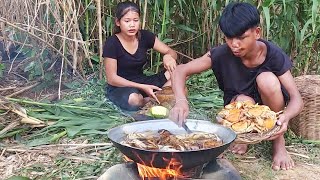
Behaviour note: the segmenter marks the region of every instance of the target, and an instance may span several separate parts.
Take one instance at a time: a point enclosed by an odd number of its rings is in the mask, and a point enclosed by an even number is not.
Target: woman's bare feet
[[[273,141],[273,160],[272,167],[274,170],[278,170],[283,169],[281,170],[286,170],[290,169],[294,167],[294,162],[286,150],[285,145],[285,140],[283,136],[283,135]]]
[[[243,154],[247,152],[248,146],[247,144],[237,144],[235,143],[230,149],[232,153],[237,154],[243,155]]]

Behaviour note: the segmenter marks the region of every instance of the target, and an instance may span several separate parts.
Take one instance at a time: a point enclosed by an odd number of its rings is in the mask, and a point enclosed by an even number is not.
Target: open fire
[[[161,180],[173,179],[186,178],[188,177],[182,174],[181,167],[182,167],[181,163],[176,160],[178,159],[172,158],[171,160],[167,160],[169,161],[168,166],[164,169],[157,168],[153,167],[146,166],[138,163],[137,164],[139,175],[143,180],[153,178],[157,178]]]
[[[181,130],[172,121],[165,119],[161,120],[145,121],[130,123],[110,129],[108,133],[108,137],[119,150],[126,156],[130,158],[129,162],[115,165],[109,168],[105,174],[104,177],[109,180],[130,179],[136,180],[173,179],[185,179],[194,178],[215,179],[219,179],[223,180],[225,176],[229,179],[238,179],[239,175],[236,171],[230,174],[229,168],[224,166],[220,166],[220,160],[215,159],[228,148],[231,143],[235,139],[236,135],[232,130],[212,123],[208,121],[192,120],[188,120],[188,125],[196,132],[203,132],[211,134],[215,134],[222,140],[223,144],[219,146],[205,148],[201,148],[188,150],[188,148],[174,150],[170,149],[164,150],[151,148],[151,149],[130,145],[131,141],[141,140],[141,136],[131,139],[126,139],[126,143],[122,143],[127,135],[136,132],[143,132],[145,131],[158,132],[160,127],[171,132],[180,132]],[[197,137],[191,140],[198,142]],[[192,144],[185,147],[193,148]],[[143,141],[147,143],[150,138]]]
[[[154,179],[165,180],[171,179],[174,180],[190,178],[195,176],[197,167],[186,171],[182,171],[182,165],[177,158],[165,159],[164,157],[164,161],[169,162],[166,164],[168,164],[166,168],[160,168],[152,167],[145,165],[145,163],[139,164],[141,163],[136,163],[137,165],[138,172],[141,179],[146,180]],[[124,155],[125,161],[130,162],[132,162],[132,160],[125,156]]]

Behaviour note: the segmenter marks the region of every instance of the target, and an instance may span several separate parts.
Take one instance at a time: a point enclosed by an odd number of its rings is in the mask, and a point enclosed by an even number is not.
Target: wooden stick
[[[71,156],[64,156],[64,158],[73,160],[88,161],[92,161],[92,162],[100,160],[100,158],[94,159],[89,158],[85,157]]]
[[[0,131],[0,136],[4,134],[14,128],[20,124],[18,121],[13,121],[15,122],[12,122],[3,129]]]
[[[21,75],[14,72],[10,72],[13,74],[23,79],[27,82],[29,82],[29,80]]]
[[[203,33],[198,35],[194,37],[192,37],[186,40],[172,44],[171,44],[167,46],[171,47],[181,44],[192,41],[193,40],[201,36],[207,32],[205,32]]]
[[[18,87],[7,87],[5,88],[0,88],[0,91],[5,91],[15,89]]]
[[[63,57],[61,60],[61,66],[59,78],[58,93],[58,98],[60,101],[61,97],[61,91],[62,79],[63,71],[64,63],[65,61]],[[68,12],[64,11],[63,16],[64,20],[62,21],[64,22],[63,27],[63,33],[65,37],[66,34],[66,18],[67,20],[66,13]],[[62,52],[64,58],[65,55],[65,50],[66,42],[64,38],[63,40],[62,47]],[[67,6],[66,5],[66,4],[65,0],[63,0],[63,7]]]
[[[26,87],[18,91],[6,96],[8,98],[15,96],[24,92],[30,89],[31,89],[36,86],[40,84],[40,82],[38,82],[34,84]]]
[[[297,156],[302,157],[308,159],[310,159],[310,157],[306,155],[292,152],[288,152],[288,154]]]
[[[191,60],[194,60],[194,58],[188,56],[180,52],[177,51],[175,52]]]
[[[35,150],[21,149],[16,149],[4,148],[2,149],[8,152],[37,152],[41,150]]]

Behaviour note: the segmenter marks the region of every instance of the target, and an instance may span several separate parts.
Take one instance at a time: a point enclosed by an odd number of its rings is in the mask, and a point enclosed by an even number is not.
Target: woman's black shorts
[[[132,106],[128,104],[129,95],[133,93],[141,94],[143,97],[147,97],[146,93],[136,88],[128,87],[116,87],[108,84],[106,88],[106,96],[109,100],[122,109],[131,111],[135,111],[139,109],[141,107],[136,106]],[[145,84],[154,85],[161,88],[167,81],[166,76],[165,78],[164,72],[158,72],[160,73],[154,75],[148,76],[142,76],[138,78],[133,79],[132,81],[138,83]]]

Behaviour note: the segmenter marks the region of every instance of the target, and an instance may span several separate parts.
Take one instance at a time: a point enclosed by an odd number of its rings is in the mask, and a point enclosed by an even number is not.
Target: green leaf
[[[49,144],[50,142],[50,138],[51,140],[52,136],[46,136],[48,137],[37,138],[32,140],[28,142],[27,141],[27,146],[31,146],[32,147],[42,145]]]
[[[44,79],[47,81],[54,81],[54,73],[52,72],[46,72],[44,76]]]
[[[108,134],[108,131],[101,131],[93,129],[89,130],[91,129],[87,130],[81,130],[78,135],[99,135],[97,134],[101,135],[105,135]]]
[[[316,19],[318,15],[319,17],[319,10],[318,8],[319,0],[313,0],[312,3],[312,10],[311,8],[312,12],[312,28],[313,32],[315,32],[316,24]]]
[[[63,85],[70,89],[74,89],[82,87],[82,84],[78,81],[70,81],[72,82],[64,83],[63,84]]]
[[[92,5],[89,5],[87,9],[90,10],[96,10],[96,9],[95,5],[91,4]]]
[[[284,11],[285,14],[286,12],[286,0],[282,0]]]
[[[24,69],[24,72],[28,72],[32,70],[33,68],[34,70],[35,65],[35,61],[31,61]]]
[[[276,1],[274,0],[264,0],[262,6],[264,7],[268,7]]]
[[[75,126],[68,126],[70,127],[66,127],[67,133],[69,137],[74,137],[76,135],[82,130],[81,127]]]
[[[262,9],[263,7],[263,11],[265,16],[267,29],[267,38],[265,39],[268,39],[270,31],[270,11],[268,7],[263,6]]]
[[[9,178],[5,180],[32,180],[30,178],[23,176],[12,176]]]
[[[169,39],[167,38],[161,41],[164,43],[169,43],[173,41],[175,39]]]
[[[181,29],[185,31],[194,33],[198,33],[198,32],[187,26],[183,25],[179,24],[181,25],[177,25],[177,28]]]
[[[309,19],[304,25],[301,31],[300,38],[300,45],[301,45],[306,37],[305,38],[305,34],[309,25],[312,23],[312,19]]]
[[[5,65],[2,63],[0,63],[0,78],[4,77],[3,76],[4,71],[5,69]]]
[[[91,59],[96,62],[99,63],[100,61],[100,56],[96,55],[92,55],[94,56],[91,56]]]

